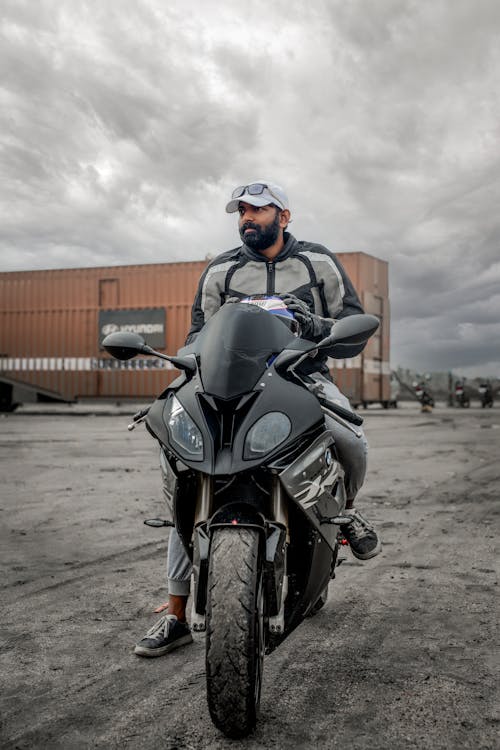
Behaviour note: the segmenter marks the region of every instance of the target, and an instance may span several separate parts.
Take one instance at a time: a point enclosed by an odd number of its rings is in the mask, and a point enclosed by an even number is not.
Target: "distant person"
[[[236,188],[226,208],[227,213],[238,213],[239,233],[243,244],[216,257],[202,274],[192,309],[192,322],[186,343],[190,343],[209,319],[224,303],[259,294],[280,296],[301,325],[301,337],[317,342],[328,335],[335,320],[363,312],[359,299],[345,271],[333,253],[321,245],[305,241],[297,241],[287,230],[291,217],[288,199],[283,189],[271,181],[258,181]],[[191,563],[175,527],[170,532],[167,569],[169,598],[168,611],[135,647],[135,653],[140,656],[160,656],[193,640],[186,619],[186,606],[190,588]],[[363,433],[359,437],[326,415],[325,424],[333,433],[340,459],[346,472],[347,505],[345,515],[352,519],[341,528],[355,558],[367,560],[380,553],[381,544],[375,530],[354,506],[356,496],[363,483],[366,470],[367,443]],[[322,353],[311,362],[310,375],[322,385],[327,399],[350,410],[349,402],[332,382],[326,362],[328,353]],[[342,357],[356,356],[365,346],[363,345],[342,345]]]
[[[493,398],[493,389],[490,381],[487,380],[480,383],[479,389],[481,405],[483,408],[488,407],[492,407],[494,399]]]

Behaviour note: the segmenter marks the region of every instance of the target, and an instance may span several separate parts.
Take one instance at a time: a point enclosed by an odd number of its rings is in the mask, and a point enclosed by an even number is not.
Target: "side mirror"
[[[152,349],[139,334],[128,332],[116,332],[110,334],[104,338],[102,345],[113,357],[119,360],[128,360],[141,353],[155,356],[161,359],[171,362],[177,368],[189,372],[196,372],[196,360],[194,356],[176,357],[163,354]]]
[[[102,342],[102,345],[108,353],[118,360],[128,360],[140,353],[145,351],[146,343],[144,339],[138,334],[130,332],[115,332],[106,336]]]
[[[378,329],[380,322],[376,316],[368,314],[358,314],[348,316],[337,321],[333,326],[330,335],[317,344],[318,348],[327,348],[337,343],[342,344],[360,344],[366,342],[370,337]]]

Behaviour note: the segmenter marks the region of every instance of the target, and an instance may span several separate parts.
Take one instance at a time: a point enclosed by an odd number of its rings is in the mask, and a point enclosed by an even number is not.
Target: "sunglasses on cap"
[[[242,197],[245,193],[249,195],[254,195],[254,196],[263,194],[267,190],[268,193],[278,202],[279,206],[283,206],[283,202],[282,199],[275,195],[272,190],[267,184],[261,183],[251,183],[253,184],[238,187],[233,190],[232,195],[232,199],[237,199]]]

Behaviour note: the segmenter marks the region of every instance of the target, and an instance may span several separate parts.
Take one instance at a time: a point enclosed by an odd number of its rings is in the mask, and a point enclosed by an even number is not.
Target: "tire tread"
[[[259,582],[259,532],[253,528],[227,529],[221,528],[214,531],[211,550],[208,586],[206,658],[207,678],[207,693],[209,709],[214,724],[228,736],[234,738],[245,737],[254,727],[257,719],[258,703],[255,697],[255,641],[256,593]]]

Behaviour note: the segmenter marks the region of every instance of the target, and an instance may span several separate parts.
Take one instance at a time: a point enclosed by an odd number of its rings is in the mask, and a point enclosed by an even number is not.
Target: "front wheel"
[[[219,528],[214,531],[211,543],[206,620],[207,626],[206,652],[207,694],[209,711],[213,722],[223,733],[232,738],[240,738],[249,734],[255,726],[259,709],[264,653],[262,563],[259,547],[259,530],[246,528]]]

